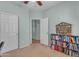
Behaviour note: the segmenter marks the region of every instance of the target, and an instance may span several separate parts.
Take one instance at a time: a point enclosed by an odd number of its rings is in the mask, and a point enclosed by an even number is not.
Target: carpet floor
[[[69,56],[63,53],[53,50],[50,48],[41,44],[37,43],[35,44],[33,44],[27,47],[19,49],[14,50],[3,54],[3,57],[69,57]]]

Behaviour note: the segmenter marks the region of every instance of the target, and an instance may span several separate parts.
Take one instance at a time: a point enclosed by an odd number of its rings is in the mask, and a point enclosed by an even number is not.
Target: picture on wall
[[[62,22],[56,25],[56,33],[63,34],[63,35],[67,34],[71,34],[72,32],[72,24],[66,23],[67,22]]]

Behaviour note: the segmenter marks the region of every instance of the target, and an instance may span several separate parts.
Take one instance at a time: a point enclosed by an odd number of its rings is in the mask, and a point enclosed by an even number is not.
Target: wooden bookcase
[[[52,41],[51,46],[52,49],[66,54],[71,56],[78,57],[79,57],[79,36],[70,35],[72,36],[67,35],[53,34],[51,34],[51,43]],[[71,42],[72,39],[70,38],[73,38],[74,42],[75,43]],[[67,47],[64,47],[64,42],[66,45],[65,46]],[[65,38],[65,42],[64,40]]]

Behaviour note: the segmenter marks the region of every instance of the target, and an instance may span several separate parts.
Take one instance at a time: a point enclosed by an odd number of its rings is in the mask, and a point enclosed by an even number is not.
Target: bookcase
[[[64,35],[56,34],[51,34],[51,40],[52,44],[51,42],[51,48],[55,50],[66,54],[74,57],[79,57],[79,36],[75,36],[71,35],[72,36],[68,35]]]

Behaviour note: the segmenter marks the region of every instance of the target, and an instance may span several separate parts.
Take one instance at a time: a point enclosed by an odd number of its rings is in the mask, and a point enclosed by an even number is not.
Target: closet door
[[[2,13],[1,16],[1,40],[4,41],[4,45],[2,51],[3,53],[6,52],[13,50],[18,48],[18,16],[12,14],[6,13]]]

